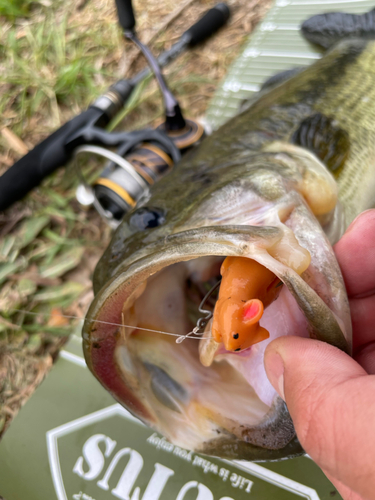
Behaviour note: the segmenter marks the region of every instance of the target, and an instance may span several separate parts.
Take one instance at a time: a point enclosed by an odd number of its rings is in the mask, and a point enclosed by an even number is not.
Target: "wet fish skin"
[[[90,317],[98,318],[111,308],[114,293],[129,296],[141,280],[170,262],[192,258],[201,255],[248,255],[251,239],[264,242],[277,241],[280,236],[280,228],[242,226],[235,222],[238,213],[225,219],[225,215],[251,192],[270,206],[294,207],[291,224],[298,241],[306,248],[317,249],[323,240],[318,223],[301,199],[298,167],[306,161],[299,154],[300,141],[295,149],[282,146],[291,144],[299,131],[303,122],[312,137],[320,126],[320,132],[327,126],[327,135],[318,141],[318,148],[331,151],[331,164],[336,165],[332,173],[338,185],[338,196],[343,208],[341,227],[332,239],[336,238],[360,212],[374,204],[375,180],[375,41],[358,40],[342,41],[316,63],[277,86],[263,91],[252,105],[205,140],[200,147],[185,157],[172,173],[155,185],[150,196],[142,201],[142,207],[156,207],[164,213],[165,222],[158,227],[142,230],[132,222],[132,214],[126,216],[95,271],[94,284],[96,298],[89,312]],[[312,294],[285,266],[279,266],[278,273],[304,311],[309,323],[310,334],[350,352],[350,339],[342,336],[342,326],[348,319],[348,308],[340,272],[332,252],[326,252],[322,259],[313,256],[315,268],[327,279],[324,285],[331,293],[321,299]],[[200,451],[210,454],[253,460],[277,459],[302,453],[301,448],[290,427],[290,419],[281,400],[275,400],[274,410],[265,424],[266,439],[273,442],[260,445],[259,426],[241,440],[228,436],[209,441]],[[98,355],[93,348],[94,341],[106,341],[88,326],[84,329],[84,344],[86,360],[97,377],[95,363]],[[151,425],[144,402],[135,398],[131,406],[133,411]],[[341,309],[341,319],[331,315],[329,309]],[[281,448],[272,450],[280,437]],[[313,279],[306,272],[305,280]],[[119,393],[114,394],[121,403]],[[325,288],[318,283],[317,288]]]
[[[375,189],[373,180],[375,173],[375,42],[360,40],[343,41],[320,60],[283,84],[261,96],[250,108],[227,123],[202,143],[199,149],[188,154],[171,173],[154,186],[151,197],[143,201],[142,205],[158,207],[164,211],[166,220],[162,227],[137,232],[130,222],[131,215],[126,217],[116,232],[95,273],[94,286],[96,291],[115,273],[128,256],[136,250],[173,232],[174,228],[198,209],[202,201],[214,191],[230,183],[235,179],[248,176],[255,154],[274,141],[289,142],[302,121],[317,112],[333,117],[339,126],[348,133],[350,140],[350,154],[345,166],[335,177],[339,187],[339,198],[345,208],[346,216],[346,227],[362,211],[372,206]],[[272,164],[268,164],[266,169],[277,170]],[[264,194],[269,189],[265,183]]]

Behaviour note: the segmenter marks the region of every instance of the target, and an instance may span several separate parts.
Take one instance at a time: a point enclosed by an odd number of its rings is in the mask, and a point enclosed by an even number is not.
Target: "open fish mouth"
[[[251,460],[273,460],[302,453],[287,408],[268,381],[263,364],[264,351],[270,341],[281,335],[310,336],[333,344],[346,352],[350,351],[350,321],[344,287],[339,269],[330,246],[317,222],[310,218],[314,235],[311,254],[298,237],[298,227],[291,229],[282,223],[276,226],[224,225],[185,230],[172,234],[137,251],[128,258],[114,277],[97,295],[88,313],[83,333],[85,355],[88,366],[101,383],[118,401],[149,426],[160,432],[178,446],[218,456]],[[201,336],[190,336],[181,343],[175,340],[191,332],[200,316],[198,307],[207,290],[220,279],[220,267],[226,257],[253,260],[276,276],[275,285],[278,289],[259,320],[260,327],[269,333],[269,337],[239,350],[228,350],[225,344],[213,338],[213,320],[209,322]],[[215,300],[212,296],[206,307],[213,309]],[[306,222],[302,226],[306,234]]]

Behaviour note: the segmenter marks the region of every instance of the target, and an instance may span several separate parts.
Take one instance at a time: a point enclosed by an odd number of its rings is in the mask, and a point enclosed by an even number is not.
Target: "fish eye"
[[[154,207],[141,207],[133,212],[129,220],[130,225],[139,230],[143,230],[157,227],[165,223],[166,220],[164,211],[162,209]]]

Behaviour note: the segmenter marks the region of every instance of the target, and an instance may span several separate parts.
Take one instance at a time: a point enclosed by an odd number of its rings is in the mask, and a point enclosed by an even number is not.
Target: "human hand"
[[[352,224],[334,249],[344,277],[350,303],[353,329],[353,358],[334,347],[322,342],[304,338],[285,336],[272,341],[265,351],[265,365],[268,378],[274,387],[286,402],[302,447],[321,468],[336,487],[345,500],[375,499],[375,217],[375,210],[368,210],[359,216]]]

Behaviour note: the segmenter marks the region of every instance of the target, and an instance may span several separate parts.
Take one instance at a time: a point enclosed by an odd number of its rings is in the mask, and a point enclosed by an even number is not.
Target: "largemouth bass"
[[[375,43],[366,36],[339,41],[316,63],[282,81],[270,82],[244,111],[203,141],[199,147],[184,158],[174,171],[154,186],[149,197],[132,213],[126,216],[97,267],[94,278],[95,298],[88,313],[83,333],[85,358],[91,371],[118,401],[144,422],[179,446],[217,456],[250,460],[274,460],[301,454],[302,450],[286,407],[268,381],[263,364],[264,350],[271,340],[282,335],[311,336],[351,353],[351,321],[344,283],[331,246],[360,212],[374,205],[375,189]],[[183,336],[192,331],[201,315],[199,306],[205,294],[221,277],[222,281],[213,316],[207,323],[201,337],[191,335],[179,343],[162,332]],[[205,305],[213,310],[215,303],[212,295]]]

